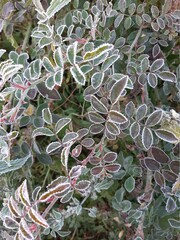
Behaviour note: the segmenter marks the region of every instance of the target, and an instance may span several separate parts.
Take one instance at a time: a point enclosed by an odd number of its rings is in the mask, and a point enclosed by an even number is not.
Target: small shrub
[[[135,240],[152,239],[178,239],[178,231],[180,227],[179,214],[180,180],[179,170],[180,124],[179,104],[180,100],[180,92],[178,52],[178,38],[180,15],[178,1],[172,0],[157,1],[123,0],[108,1],[104,0],[91,1],[73,0],[35,0],[9,1],[5,0],[0,2],[0,43],[2,47],[0,55],[0,174],[1,196],[0,200],[1,238],[9,240],[56,239],[131,239]]]

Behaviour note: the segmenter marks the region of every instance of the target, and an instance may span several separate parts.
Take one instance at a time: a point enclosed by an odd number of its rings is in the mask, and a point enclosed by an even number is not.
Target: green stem
[[[132,51],[138,40],[142,32],[143,26],[143,24],[138,31],[136,36],[130,47],[129,51],[128,52],[128,64],[131,60]]]
[[[28,26],[24,40],[22,46],[22,51],[25,51],[26,49],[26,47],[28,43],[31,32],[32,26],[32,22],[30,22],[30,24]]]
[[[46,181],[50,171],[50,168],[48,168],[48,169],[45,176],[42,186],[42,189],[45,187]]]

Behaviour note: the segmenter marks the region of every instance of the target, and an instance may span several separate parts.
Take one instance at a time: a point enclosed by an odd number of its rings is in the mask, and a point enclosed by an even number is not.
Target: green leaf
[[[168,221],[171,227],[175,228],[180,229],[180,221],[179,221],[175,219],[169,218]]]
[[[160,67],[161,69],[164,64],[164,59],[158,59],[154,61],[151,66],[150,69],[151,72],[154,72],[160,69]]]
[[[126,86],[128,81],[128,77],[126,76],[122,78],[112,86],[110,93],[110,97],[112,104],[114,104],[118,101]]]
[[[55,62],[58,67],[63,68],[64,68],[64,62],[61,48],[59,46],[55,51],[53,57]]]
[[[58,131],[61,131],[65,126],[71,122],[71,119],[69,118],[61,118],[63,119],[59,119],[55,126],[55,130],[56,134],[60,132]]]
[[[52,0],[49,7],[48,8],[46,12],[48,19],[52,17],[65,6],[72,1],[70,0],[57,0],[59,1],[55,0]]]
[[[147,121],[146,119],[145,125],[149,127],[153,127],[161,122],[163,116],[163,112],[160,108],[160,110],[156,110],[148,116]]]
[[[39,153],[41,154],[36,153],[37,159],[38,159],[40,163],[47,165],[48,165],[52,164],[52,160],[49,154],[45,153]]]
[[[124,22],[124,27],[127,31],[131,26],[132,22],[132,18],[130,16],[126,18]]]
[[[134,190],[135,186],[135,179],[133,177],[129,177],[128,180],[127,178],[124,184],[125,189],[129,192],[132,192]]]
[[[86,81],[86,78],[84,74],[81,70],[77,64],[74,65],[74,66],[70,68],[70,71],[73,77],[77,83],[81,85],[85,85]]]
[[[101,86],[102,83],[104,78],[104,73],[102,72],[97,72],[93,74],[91,78],[91,83],[93,88],[96,89]]]
[[[49,59],[46,57],[44,57],[43,60],[43,65],[46,70],[47,71],[51,73],[54,73],[55,71],[53,66]]]
[[[99,57],[106,52],[110,51],[111,49],[112,51],[113,45],[111,44],[105,43],[107,44],[103,44],[98,47],[92,51],[89,51],[85,53],[84,58],[83,56],[84,61],[90,61],[95,59]]]
[[[162,71],[164,72],[159,72],[161,73],[157,74],[160,79],[164,81],[171,82],[175,82],[173,83],[177,82],[177,79],[175,74],[168,71]]]
[[[48,37],[45,37],[41,38],[38,44],[40,48],[44,48],[46,46],[50,45],[53,41],[53,39]]]
[[[0,175],[8,172],[14,171],[21,168],[27,161],[30,157],[30,155],[26,156],[26,157],[13,160],[12,160],[9,162],[2,160],[0,162]]]
[[[38,136],[43,136],[41,135],[46,136],[53,136],[54,134],[51,130],[45,127],[40,127],[36,129],[35,129],[32,134],[33,139],[34,138]]]
[[[107,70],[118,60],[119,56],[120,55],[113,55],[109,57],[103,62],[101,69],[101,71],[105,72]]]
[[[142,143],[143,145],[146,150],[150,150],[148,149],[152,146],[153,142],[153,136],[152,131],[148,128],[144,127],[142,131]]]
[[[56,141],[57,142],[53,142],[48,145],[46,149],[46,151],[48,154],[56,150],[62,146],[62,144],[60,142]]]
[[[78,42],[76,40],[73,44],[68,46],[67,51],[67,58],[69,62],[73,65],[76,63],[76,59],[77,51]]]
[[[44,108],[42,111],[42,116],[44,121],[48,124],[52,124],[52,115],[49,108]]]

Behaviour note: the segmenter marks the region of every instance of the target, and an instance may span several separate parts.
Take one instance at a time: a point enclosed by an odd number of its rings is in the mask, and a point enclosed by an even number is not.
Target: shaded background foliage
[[[180,91],[178,39],[180,14],[178,1],[144,1],[126,0],[108,1],[104,0],[92,1],[56,1],[6,0],[0,2],[0,53],[1,57],[0,70],[0,148],[1,222],[1,235],[3,239],[134,239],[177,239],[180,226],[179,215],[179,196],[180,191],[179,162],[180,121],[179,108]]]

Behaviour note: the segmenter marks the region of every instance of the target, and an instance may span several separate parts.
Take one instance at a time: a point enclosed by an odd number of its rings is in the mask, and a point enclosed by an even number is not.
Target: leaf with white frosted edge
[[[91,83],[93,88],[96,89],[101,86],[102,83],[104,78],[104,73],[102,72],[97,72],[93,74],[91,78]]]
[[[105,170],[110,173],[116,173],[120,170],[121,166],[122,165],[115,163],[111,163],[113,164],[109,164],[105,165]]]
[[[38,44],[39,48],[44,48],[46,46],[50,45],[53,41],[53,39],[49,37],[45,37],[41,38]]]
[[[57,13],[59,11],[65,6],[72,1],[70,0],[57,0],[59,1],[55,0],[52,0],[49,7],[48,8],[46,12],[47,16],[48,20],[49,19],[55,15],[55,13]]]
[[[62,143],[65,144],[75,141],[78,137],[78,134],[75,132],[71,132],[67,133],[64,137],[63,136]]]
[[[150,150],[148,149],[152,146],[153,142],[153,136],[152,131],[148,128],[144,127],[142,131],[142,143],[146,150]]]
[[[117,158],[117,153],[113,152],[107,152],[103,157],[103,161],[106,163],[110,163],[114,162]]]
[[[106,128],[110,134],[115,135],[119,135],[120,134],[120,130],[118,126],[114,123],[110,121],[107,121],[105,127],[106,125]]]
[[[61,176],[59,177],[54,180],[49,184],[47,185],[47,189],[49,189],[49,190],[61,184],[66,183],[68,182],[68,178],[64,176]]]
[[[90,111],[89,113],[88,111],[88,116],[91,122],[96,123],[104,123],[106,121],[105,118],[104,118],[99,114],[96,112]]]
[[[104,126],[101,124],[92,124],[89,129],[91,134],[97,134],[101,133],[104,129]]]
[[[55,86],[55,83],[53,75],[52,75],[48,77],[45,82],[45,85],[48,90],[53,90]]]
[[[33,139],[34,138],[38,136],[43,136],[41,135],[46,136],[53,136],[54,134],[51,130],[45,127],[40,127],[36,129],[35,129],[32,134]]]
[[[63,119],[59,119],[55,125],[55,132],[56,134],[60,132],[65,126],[71,122],[71,119],[69,118],[61,118]]]
[[[30,155],[27,155],[26,157],[13,160],[9,161],[11,162],[4,161],[6,160],[1,160],[0,163],[0,175],[8,172],[14,171],[21,168],[27,161],[30,157]]]
[[[177,208],[176,202],[174,200],[171,196],[169,196],[167,201],[166,204],[166,211],[169,213],[175,211]]]
[[[153,73],[148,73],[147,78],[149,85],[153,88],[155,88],[157,86],[158,82],[157,75]]]
[[[82,166],[80,165],[79,165],[72,167],[72,168],[69,173],[69,176],[72,180],[74,178],[78,178],[81,174],[82,170]]]
[[[49,108],[44,108],[42,111],[42,116],[44,121],[48,124],[52,124],[52,115]]]
[[[175,134],[170,131],[169,131],[165,129],[159,129],[155,131],[155,132],[157,136],[158,137],[163,140],[165,141],[174,144],[172,143],[176,144],[178,141],[178,140],[175,135]]]
[[[9,216],[5,216],[5,218],[3,222],[3,226],[6,228],[11,229],[18,229],[19,225],[19,224],[16,220]]]
[[[86,180],[82,180],[80,181],[75,185],[75,189],[79,191],[84,191],[88,189],[91,183],[90,181]]]
[[[30,240],[34,239],[34,237],[31,232],[31,231],[28,226],[25,220],[22,218],[20,222],[19,229],[20,234],[25,238],[23,239]]]
[[[43,62],[42,62],[44,67],[46,70],[47,71],[51,73],[54,73],[55,71],[53,66],[50,60],[46,57],[43,58]]]
[[[147,168],[152,171],[156,171],[160,170],[161,166],[159,162],[158,162],[154,159],[150,157],[146,157],[145,159],[144,157],[144,164],[146,167]]]
[[[103,44],[91,51],[86,52],[83,58],[85,62],[86,61],[90,61],[95,59],[99,57],[106,52],[107,52],[113,49],[114,46],[112,44],[106,43],[104,44]]]
[[[59,70],[54,74],[53,79],[54,79],[54,83],[59,86],[61,86],[63,81],[64,68],[63,70],[63,68]]]
[[[152,64],[150,67],[150,71],[152,72],[156,72],[157,71],[161,68],[162,68],[162,67],[164,64],[164,59],[156,59]]]
[[[66,147],[65,146],[62,150],[61,155],[61,159],[60,157],[62,165],[65,167],[66,171],[68,171],[68,160],[70,152],[70,146]]]
[[[54,60],[57,66],[61,68],[64,68],[64,62],[61,48],[59,46],[55,51],[53,55]]]
[[[167,71],[163,71],[157,74],[160,79],[164,81],[171,82],[172,82],[176,83],[177,81],[176,75],[174,73]]]
[[[91,97],[91,105],[94,109],[95,110],[100,113],[105,114],[109,113],[108,112],[108,110],[106,106],[99,100],[93,95]]]
[[[73,77],[77,83],[81,85],[85,85],[86,79],[85,75],[84,74],[80,68],[76,63],[74,66],[70,68],[70,71]]]
[[[112,104],[114,104],[118,101],[122,94],[126,86],[128,81],[128,77],[126,76],[125,76],[113,85],[110,91],[110,97]]]
[[[131,126],[130,127],[130,131],[129,129],[130,133],[130,136],[134,139],[139,135],[140,131],[140,124],[137,122],[133,122]]]
[[[24,239],[20,232],[17,232],[15,235],[13,240],[24,240]],[[11,238],[10,240],[12,240]]]
[[[56,141],[57,142],[52,142],[47,146],[46,151],[48,154],[60,148],[62,145],[60,142]]]
[[[171,227],[178,229],[180,229],[180,221],[179,221],[176,219],[169,218],[168,221]]]
[[[6,51],[5,49],[0,49],[0,59],[2,56]]]
[[[135,110],[135,106],[133,102],[131,100],[129,103],[128,101],[128,105],[127,103],[125,107],[125,112],[128,117],[130,117],[134,116],[136,108]]]
[[[60,202],[64,204],[65,203],[69,202],[71,199],[73,195],[74,191],[72,190],[73,191],[68,191],[68,193],[67,193],[61,198]],[[68,235],[69,235],[69,234],[68,233]]]
[[[160,123],[162,119],[163,115],[163,112],[160,108],[159,110],[155,110],[154,112],[149,115],[145,123],[146,126],[151,127],[152,127]]]
[[[73,65],[76,63],[76,59],[77,51],[78,42],[76,40],[73,44],[68,46],[67,51],[67,58],[69,62]]]
[[[113,110],[111,110],[108,115],[109,119],[113,122],[118,123],[116,124],[121,124],[127,122],[128,120],[123,114],[117,111]]]
[[[18,206],[16,202],[13,198],[12,196],[11,196],[8,203],[8,208],[13,216],[17,218],[20,218],[21,216],[21,211]]]
[[[107,69],[108,69],[118,60],[119,56],[120,55],[113,55],[109,57],[103,62],[101,69],[101,71],[105,72]]]
[[[143,104],[139,106],[136,112],[136,120],[139,121],[141,120],[146,116],[147,112],[148,109],[146,104]]]
[[[135,187],[135,180],[132,176],[128,178],[127,178],[124,184],[125,189],[129,192],[129,193],[133,191]]]
[[[94,68],[89,64],[85,64],[80,67],[80,68],[83,73],[86,74],[92,70]]]
[[[25,207],[27,207],[31,206],[30,200],[29,198],[29,194],[27,188],[27,180],[25,179],[19,188],[19,196],[22,203]]]
[[[48,228],[49,226],[46,220],[36,211],[32,208],[28,211],[28,215],[33,222],[45,228]]]

